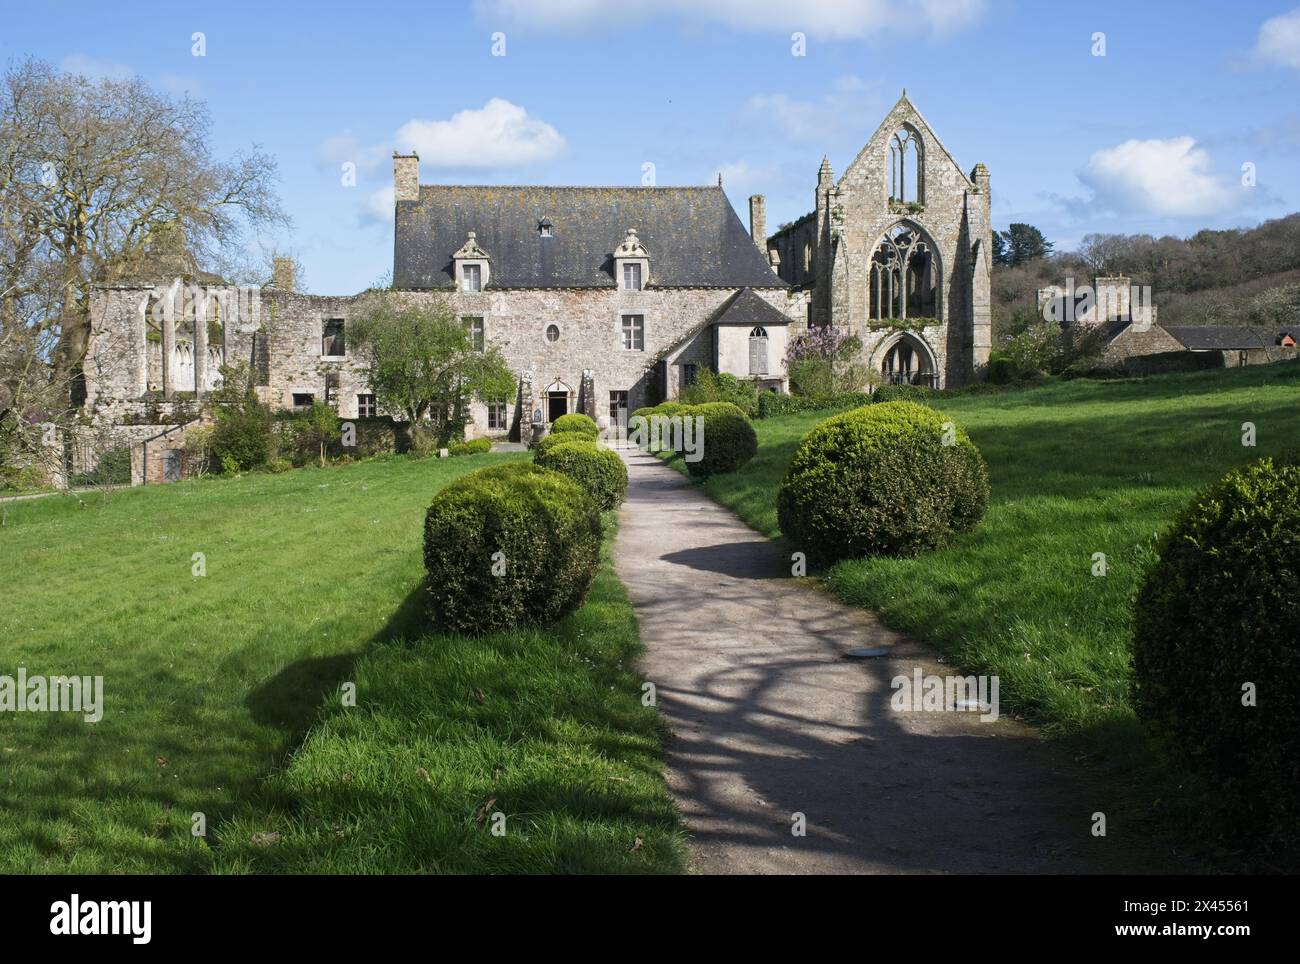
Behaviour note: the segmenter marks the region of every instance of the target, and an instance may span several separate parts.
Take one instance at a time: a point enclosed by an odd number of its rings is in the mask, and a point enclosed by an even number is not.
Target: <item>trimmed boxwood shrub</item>
[[[906,401],[868,405],[820,422],[798,446],[777,495],[778,518],[783,534],[818,566],[869,553],[909,555],[944,544],[953,534],[973,527],[983,515],[990,495],[986,463],[965,432],[936,410]],[[948,427],[954,444],[943,445]]]
[[[598,569],[601,538],[601,517],[582,487],[562,474],[528,463],[514,463],[475,471],[448,485],[435,496],[425,518],[424,551],[430,617],[438,628],[467,633],[494,631],[521,625],[551,623],[576,609],[584,600]],[[501,575],[493,574],[494,563]]]
[[[703,477],[735,471],[751,460],[757,452],[757,436],[749,420],[739,408],[729,403],[718,402],[686,407],[679,413],[683,418],[704,417],[702,456],[698,461],[684,463],[691,476]]]
[[[1178,756],[1213,776],[1234,836],[1243,841],[1293,847],[1300,844],[1300,591],[1300,462],[1292,456],[1276,460],[1266,458],[1231,472],[1197,496],[1156,543],[1158,557],[1145,574],[1135,602],[1134,693],[1136,708],[1154,734]],[[1243,706],[1245,684],[1253,684],[1257,706]]]
[[[599,429],[595,421],[585,414],[571,413],[559,417],[552,423],[551,433],[581,433],[594,438],[599,435]]]
[[[573,432],[550,434],[544,437],[534,445],[535,456],[558,445],[570,443],[585,444],[594,448],[596,444],[596,438],[585,433]]]
[[[491,451],[491,440],[484,438],[454,443],[448,445],[448,454],[452,457],[487,453]]]
[[[562,473],[581,485],[601,511],[616,508],[625,498],[628,484],[628,472],[622,460],[615,451],[580,441],[566,441],[539,450],[535,457],[535,464]]]

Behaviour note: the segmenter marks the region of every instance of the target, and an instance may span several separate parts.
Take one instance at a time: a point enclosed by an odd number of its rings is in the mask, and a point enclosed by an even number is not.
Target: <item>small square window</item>
[[[322,333],[322,355],[329,357],[342,357],[346,355],[345,336],[344,332],[345,322],[341,319],[329,319],[324,322]]]
[[[480,292],[482,289],[481,270],[481,265],[475,264],[467,264],[462,266],[462,290],[466,292]]]
[[[481,317],[465,317],[462,320],[470,334],[473,349],[476,351],[484,351],[484,319]]]
[[[504,431],[508,429],[508,403],[502,399],[487,402],[487,423],[489,431]]]
[[[544,219],[539,224],[539,233],[541,237],[548,238],[553,237],[553,224],[548,220]]]
[[[696,363],[684,363],[682,367],[682,387],[688,387],[696,383],[698,375],[698,367]]]
[[[621,329],[623,350],[644,350],[644,317],[640,315],[623,315]]]
[[[315,397],[313,393],[292,393],[292,404],[295,409],[306,409],[311,407],[314,403]]]
[[[376,403],[374,394],[357,394],[357,403],[358,417],[365,418],[374,417],[376,414]]]
[[[637,262],[631,262],[623,264],[623,286],[624,290],[642,290],[641,264]]]

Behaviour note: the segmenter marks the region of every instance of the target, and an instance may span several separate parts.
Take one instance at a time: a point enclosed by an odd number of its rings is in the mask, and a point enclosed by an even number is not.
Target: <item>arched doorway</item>
[[[569,413],[572,391],[566,384],[557,379],[545,391],[546,404],[545,409],[547,422],[552,423],[558,418]]]
[[[907,333],[883,344],[878,352],[879,368],[886,384],[901,384],[937,387],[937,366],[929,347],[920,339]]]

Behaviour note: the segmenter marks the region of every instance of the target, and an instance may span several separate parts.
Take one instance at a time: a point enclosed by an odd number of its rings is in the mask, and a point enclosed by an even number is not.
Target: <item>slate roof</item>
[[[396,202],[393,284],[399,288],[450,288],[454,285],[452,257],[472,230],[489,256],[489,288],[573,287],[582,288],[615,288],[612,253],[632,227],[650,253],[649,287],[786,287],[754,244],[721,187],[590,187],[421,185],[418,200]],[[538,227],[543,220],[551,220],[554,236],[543,239]]]
[[[1167,331],[1188,350],[1245,350],[1271,348],[1275,347],[1279,331],[1272,328],[1245,326],[1204,325],[1200,326],[1164,326]]]
[[[745,287],[723,303],[710,320],[709,324],[732,325],[752,328],[758,326],[768,327],[775,326],[787,326],[792,322],[788,316],[767,302],[749,287]]]

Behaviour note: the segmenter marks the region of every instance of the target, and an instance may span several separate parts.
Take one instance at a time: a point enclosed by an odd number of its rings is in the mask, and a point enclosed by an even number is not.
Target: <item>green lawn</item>
[[[1129,703],[1131,599],[1154,537],[1196,490],[1235,465],[1300,444],[1300,364],[1281,365],[1123,381],[1071,381],[1023,391],[947,398],[934,403],[966,428],[989,462],[993,498],[983,524],[946,549],[911,559],[870,558],[841,563],[826,574],[827,584],[844,599],[879,611],[889,624],[928,641],[969,671],[1000,675],[1002,705],[1040,723],[1050,734],[1076,739],[1117,767],[1147,771],[1154,765]],[[756,458],[737,474],[714,477],[704,490],[768,536],[779,537],[774,497],[798,440],[829,412],[755,421],[761,447]],[[1177,796],[1183,774],[1146,775],[1150,794]],[[1105,553],[1109,571],[1103,578],[1091,575],[1093,553]],[[1256,425],[1257,447],[1242,446],[1242,422]]]
[[[161,486],[75,499],[60,497],[5,505],[0,537],[0,673],[104,675],[105,717],[94,725],[67,713],[0,713],[0,872],[178,872],[280,869],[430,870],[679,869],[682,851],[675,817],[660,775],[658,718],[639,704],[639,686],[623,667],[638,646],[634,618],[607,566],[588,606],[554,629],[472,641],[422,635],[419,594],[423,513],[434,492],[461,473],[519,455],[395,461]],[[507,816],[505,837],[495,839],[474,813],[493,794]],[[338,693],[348,680],[357,683],[357,708],[341,710]],[[207,816],[207,842],[190,836],[194,812]],[[191,574],[197,552],[206,556],[206,577]]]

